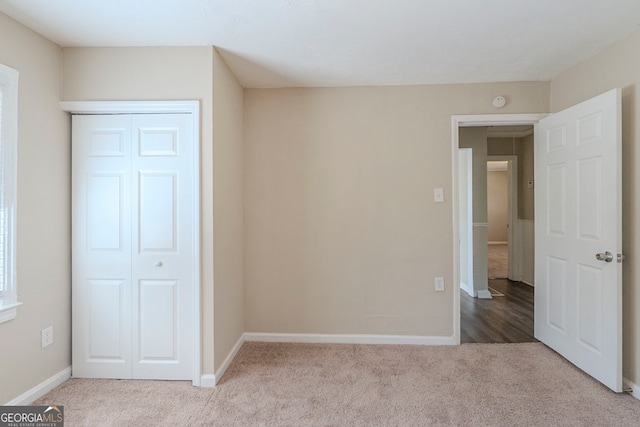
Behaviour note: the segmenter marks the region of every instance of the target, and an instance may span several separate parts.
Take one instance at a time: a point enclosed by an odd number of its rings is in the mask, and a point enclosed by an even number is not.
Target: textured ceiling
[[[99,0],[0,0],[1,10],[62,46],[217,46],[242,84],[247,87],[402,85],[510,81],[546,81],[640,28],[640,0]]]

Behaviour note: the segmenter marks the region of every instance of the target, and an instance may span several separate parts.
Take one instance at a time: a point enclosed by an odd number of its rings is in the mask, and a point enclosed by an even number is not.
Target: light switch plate
[[[434,188],[434,200],[437,204],[438,203],[444,202],[444,193],[443,188]]]
[[[50,326],[41,331],[41,342],[42,348],[44,348],[52,344],[53,342],[53,326]]]

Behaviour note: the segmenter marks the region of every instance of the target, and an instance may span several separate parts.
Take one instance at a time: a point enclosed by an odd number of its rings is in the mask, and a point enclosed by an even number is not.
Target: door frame
[[[453,284],[459,284],[460,278],[460,267],[459,240],[460,236],[459,223],[459,205],[458,194],[459,190],[458,175],[459,167],[458,160],[459,138],[459,127],[492,126],[533,125],[543,118],[550,115],[547,113],[533,113],[531,114],[494,114],[472,115],[453,115],[451,125],[452,141],[451,145],[452,161],[452,189],[453,259]],[[460,345],[460,295],[459,286],[454,286],[453,299],[453,341],[455,345]]]
[[[487,162],[492,161],[507,161],[508,167],[507,171],[508,189],[508,220],[509,224],[507,232],[508,248],[508,278],[511,280],[517,280],[520,275],[520,259],[516,260],[516,249],[518,241],[516,237],[520,235],[517,212],[518,208],[518,182],[517,159],[517,155],[497,155],[495,156],[487,156]]]
[[[466,199],[466,225],[467,231],[466,235],[460,235],[459,244],[459,248],[465,246],[465,257],[459,255],[461,261],[465,258],[466,277],[460,277],[459,282],[453,282],[457,283],[459,288],[463,290],[472,297],[476,297],[473,285],[473,202],[472,198],[473,188],[473,184],[472,173],[473,169],[472,162],[473,148],[465,148],[458,148],[458,153],[459,157],[458,162],[460,162],[460,157],[464,152],[466,159],[466,166],[468,169],[465,186],[458,180],[458,195],[459,207],[463,205],[460,202],[460,196],[463,196],[460,191],[464,189],[464,198]],[[460,216],[463,212],[459,209],[458,216],[459,232],[461,231],[462,223]],[[458,171],[462,170],[459,167]]]
[[[192,288],[193,312],[192,337],[193,337],[192,384],[196,386],[201,386],[201,280],[200,267],[201,263],[200,236],[201,226],[200,211],[201,207],[200,196],[200,102],[196,100],[186,100],[184,101],[76,101],[60,102],[61,110],[74,114],[191,114],[193,131],[193,138],[191,142],[194,148],[193,168],[194,174],[193,194],[194,200],[194,215],[192,224],[194,260],[192,266],[193,270],[194,284]]]

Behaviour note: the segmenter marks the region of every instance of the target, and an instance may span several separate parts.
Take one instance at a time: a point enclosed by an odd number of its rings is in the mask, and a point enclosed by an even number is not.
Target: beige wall
[[[515,155],[516,147],[519,141],[519,138],[505,137],[487,137],[487,154],[490,156],[500,156]]]
[[[516,146],[516,154],[518,158],[518,218],[524,220],[534,220],[534,214],[535,210],[534,205],[534,188],[528,188],[528,181],[534,180],[534,134],[521,138]]]
[[[244,281],[243,160],[243,89],[229,69],[215,48],[213,54],[213,143],[214,220],[214,251],[215,255],[214,270],[214,320],[215,366],[216,373],[244,331]]]
[[[70,122],[59,106],[62,71],[62,55],[59,47],[0,12],[0,63],[19,70],[18,153],[17,262],[18,298],[23,304],[18,310],[17,319],[0,324],[1,359],[0,368],[0,404],[6,403],[71,365],[70,347],[71,343],[70,310],[71,295],[70,272]],[[54,343],[45,349],[41,348],[41,330],[49,326],[54,327]]]
[[[453,291],[459,288],[452,285],[451,115],[492,113],[491,100],[498,94],[507,94],[512,101],[501,113],[548,112],[548,84],[542,83],[304,89],[245,89],[245,274],[246,328],[247,332],[310,333],[362,333],[437,336],[453,335]],[[444,187],[446,203],[433,203],[433,187]],[[434,292],[433,276],[445,276],[446,292]]]
[[[202,374],[214,374],[214,296],[213,209],[213,128],[212,124],[213,110],[213,47],[153,47],[145,48],[63,48],[64,70],[63,101],[131,100],[200,100],[201,104],[201,246]]]
[[[553,79],[551,83],[551,111],[556,112],[614,88],[622,88],[623,99],[622,104],[622,146],[623,248],[626,258],[623,267],[623,318],[624,376],[636,384],[640,384],[640,273],[639,269],[640,227],[638,207],[640,203],[640,175],[637,170],[640,163],[640,151],[637,147],[640,133],[640,95],[637,90],[640,82],[640,30],[631,36]]]
[[[487,171],[487,208],[488,230],[487,238],[489,242],[507,242],[508,238],[507,234],[509,218],[508,217],[508,180],[507,171]]]

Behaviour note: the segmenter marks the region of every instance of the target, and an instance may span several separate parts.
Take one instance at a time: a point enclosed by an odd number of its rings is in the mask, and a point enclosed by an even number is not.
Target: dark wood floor
[[[461,343],[513,343],[538,341],[533,337],[534,331],[534,289],[526,284],[505,279],[494,279],[489,281],[488,286],[506,295],[489,299],[472,298],[465,292],[461,290]]]

